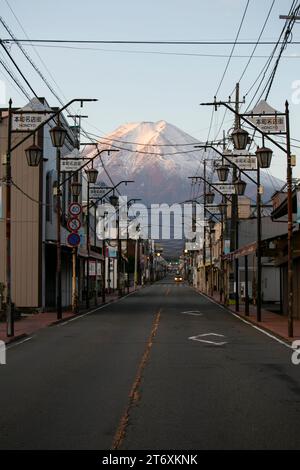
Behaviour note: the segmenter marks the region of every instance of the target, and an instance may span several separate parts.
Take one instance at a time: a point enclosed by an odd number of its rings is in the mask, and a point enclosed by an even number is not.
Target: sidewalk
[[[62,320],[57,320],[56,312],[44,312],[36,314],[30,314],[22,316],[20,320],[15,320],[14,326],[15,332],[15,336],[8,338],[6,335],[6,329],[7,327],[6,322],[0,322],[0,340],[4,341],[7,344],[20,339],[25,338],[30,335],[43,328],[63,322],[73,317],[79,316],[88,310],[80,310],[80,312],[74,315],[71,311],[63,311]],[[116,293],[112,294],[106,295],[106,304],[113,302],[119,299],[118,295],[119,294]],[[89,310],[90,311],[102,306],[103,304],[99,303],[97,306],[93,305]],[[130,294],[135,290],[132,286],[129,290]],[[138,286],[137,291],[142,287]]]
[[[291,344],[295,339],[300,339],[300,320],[295,318],[293,323],[294,327],[294,337],[290,338],[288,335],[288,321],[287,316],[282,315],[274,313],[264,309],[261,310],[262,321],[258,322],[256,319],[256,306],[249,305],[249,316],[246,315],[244,309],[244,304],[240,303],[239,312],[236,312],[234,304],[224,308],[226,308],[239,316],[244,319],[275,336]],[[206,294],[205,295],[213,300],[219,304],[223,306],[220,302],[220,297],[219,293],[215,293],[212,297]],[[197,288],[196,291],[201,293]]]

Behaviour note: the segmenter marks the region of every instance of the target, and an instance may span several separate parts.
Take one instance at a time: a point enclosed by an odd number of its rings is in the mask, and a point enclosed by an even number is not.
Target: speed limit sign
[[[69,230],[69,231],[73,232],[77,232],[80,228],[81,227],[81,223],[79,219],[75,217],[70,217],[67,222],[67,226]]]
[[[69,205],[69,211],[70,215],[77,217],[77,216],[81,214],[82,208],[80,204],[75,202],[74,202]]]

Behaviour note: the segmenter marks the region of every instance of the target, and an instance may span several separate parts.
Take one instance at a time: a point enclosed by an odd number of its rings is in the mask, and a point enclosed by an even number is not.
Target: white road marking
[[[34,337],[32,336],[30,337],[28,337],[22,340],[18,341],[15,342],[10,344],[9,342],[6,347],[7,350],[17,346],[26,342],[32,339]]]
[[[236,314],[229,309],[220,304],[204,294],[201,293],[196,290],[195,290],[198,295],[203,296],[209,300],[216,305],[232,315],[242,322],[245,323],[255,329],[274,340],[290,349],[293,349],[291,345],[282,340],[263,329],[257,326]]]
[[[185,314],[197,316],[203,316],[203,313],[202,313],[197,310],[192,310],[194,311],[184,311],[180,313]]]
[[[120,298],[118,298],[112,301],[98,307],[97,307],[94,309],[85,313],[78,315],[77,316],[56,325],[58,327],[64,326],[69,323],[73,321],[77,320],[86,316],[97,311],[107,307],[112,304],[120,301],[133,294],[134,294],[140,290],[139,288],[138,290],[131,292],[128,294],[127,294]]]
[[[200,334],[196,336],[192,336],[187,339],[197,341],[208,344],[212,344],[217,346],[221,346],[225,344],[227,344],[227,342],[222,341],[217,342],[208,340],[202,338],[213,336],[222,337],[224,338],[225,336],[221,334],[213,333],[207,333],[203,334]]]

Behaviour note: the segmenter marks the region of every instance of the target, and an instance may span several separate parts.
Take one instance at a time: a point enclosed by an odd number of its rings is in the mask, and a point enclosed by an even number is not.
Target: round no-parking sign
[[[80,243],[80,235],[76,232],[72,232],[74,233],[70,233],[67,238],[67,242],[70,246],[75,247],[79,245]]]

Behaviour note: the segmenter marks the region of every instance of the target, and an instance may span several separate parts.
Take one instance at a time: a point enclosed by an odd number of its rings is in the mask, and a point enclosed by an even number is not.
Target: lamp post
[[[58,118],[58,125],[54,126],[50,131],[51,141],[52,139],[52,144],[56,149],[56,165],[57,181],[56,192],[57,190],[56,199],[56,232],[57,237],[56,244],[56,298],[57,318],[59,321],[62,317],[62,295],[61,272],[61,191],[60,187],[61,183],[60,158],[61,154],[61,147],[63,146],[67,132],[60,124],[59,116]]]
[[[206,173],[204,170],[204,177],[198,176],[188,177],[188,179],[196,180],[199,179],[203,181],[204,183],[204,220],[206,216],[206,212],[210,213],[209,212],[209,208],[208,210],[206,205],[207,199],[207,193],[205,193],[206,189],[206,185],[209,185],[211,189],[212,188],[219,194],[222,196],[223,203],[225,204],[224,200],[225,201],[231,202],[231,200],[218,189],[213,183],[210,183],[206,180],[205,175],[206,177]],[[205,268],[206,260],[206,227],[204,223],[203,247],[203,258],[204,274],[204,278],[205,288],[207,292],[206,279],[206,266]],[[206,167],[204,164],[204,169],[205,171]],[[222,277],[224,277],[224,273],[222,273]],[[223,223],[222,225],[222,231],[223,229]],[[211,216],[214,217],[213,213]],[[222,232],[222,237],[223,235],[223,230]],[[206,161],[204,161],[205,165]]]
[[[289,337],[293,337],[293,272],[292,245],[293,223],[292,192],[292,174],[291,155],[290,132],[289,105],[288,101],[285,102],[285,113],[276,113],[276,117],[284,116],[286,127],[285,132],[280,133],[286,136],[286,147],[284,147],[268,134],[255,125],[249,118],[257,116],[260,117],[262,113],[251,113],[251,115],[245,115],[241,114],[227,103],[222,101],[217,102],[216,100],[212,103],[201,103],[204,105],[214,106],[216,108],[219,106],[224,106],[238,118],[244,122],[261,135],[263,139],[266,139],[287,155],[287,195],[288,217],[288,227],[287,231],[288,247],[288,259],[287,261],[288,269],[288,333]],[[266,148],[263,142],[263,149],[258,151],[258,162],[262,163],[261,168],[268,160],[271,164],[270,155],[270,149]],[[264,113],[263,115],[266,117],[270,116],[274,117],[274,113]],[[257,240],[257,247],[260,255],[260,240]],[[260,205],[258,211],[260,214]]]
[[[257,149],[256,153],[257,159],[257,179],[256,181],[244,171],[239,169],[236,164],[228,159],[226,155],[210,144],[194,146],[197,148],[211,148],[222,157],[222,161],[225,160],[232,165],[242,174],[247,177],[250,181],[256,185],[257,191],[257,248],[256,252],[257,260],[257,295],[256,310],[257,320],[261,322],[261,242],[261,197],[260,174],[260,168],[267,168],[270,166],[272,155],[272,150],[265,147],[263,139],[263,147]],[[249,136],[248,132],[240,128],[240,126],[232,132],[232,139],[236,150],[243,150],[249,141]],[[236,194],[237,196],[245,194],[246,182],[241,179],[241,175],[234,182]],[[235,270],[236,286],[238,283],[238,260],[236,257],[235,264]],[[236,288],[236,308],[239,308],[238,292]],[[236,230],[235,237],[238,242],[238,230]],[[231,108],[230,109],[235,113],[237,112]]]
[[[6,197],[6,213],[5,217],[6,231],[6,282],[7,286],[6,293],[6,305],[7,327],[7,337],[14,336],[14,319],[11,307],[11,154],[14,151],[31,137],[35,139],[35,135],[47,124],[61,113],[73,103],[79,101],[83,106],[83,102],[88,102],[97,101],[96,99],[74,98],[61,108],[54,112],[33,130],[31,131],[25,131],[26,135],[20,139],[17,143],[13,144],[12,141],[12,99],[9,100],[8,117],[8,141],[6,159],[6,180],[7,184]],[[42,153],[40,147],[35,145],[35,140],[32,145],[24,151],[29,166],[38,166]]]
[[[208,222],[209,228],[209,235],[210,253],[210,294],[212,298],[213,296],[213,267],[212,240],[212,233],[216,232],[215,231],[214,226],[215,228],[215,222],[211,219],[210,218]]]
[[[90,307],[89,295],[90,285],[89,279],[90,277],[90,222],[90,184],[95,184],[97,180],[98,174],[98,170],[93,167],[93,160],[92,162],[92,167],[85,170],[87,178],[87,203],[86,226],[86,239],[87,259],[86,292],[86,308],[89,309]]]

